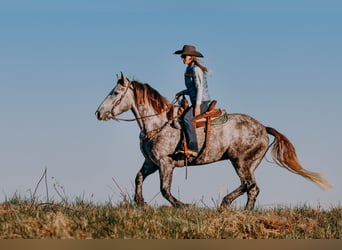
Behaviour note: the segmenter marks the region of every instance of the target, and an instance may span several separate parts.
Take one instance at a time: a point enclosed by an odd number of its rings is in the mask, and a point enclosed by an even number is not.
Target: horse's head
[[[95,113],[98,120],[108,120],[114,118],[118,115],[127,111],[132,107],[132,92],[130,91],[131,87],[131,83],[121,72],[121,76],[118,76],[118,80],[116,85],[101,104]]]

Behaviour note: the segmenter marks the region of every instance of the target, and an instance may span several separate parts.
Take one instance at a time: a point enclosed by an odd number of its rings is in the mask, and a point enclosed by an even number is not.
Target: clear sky
[[[139,129],[136,123],[98,122],[93,114],[116,81],[116,74],[123,71],[126,76],[150,84],[171,101],[177,91],[184,89],[183,73],[185,68],[179,57],[171,54],[186,44],[194,44],[205,56],[202,60],[210,70],[208,81],[212,98],[218,100],[218,106],[231,112],[249,114],[267,126],[275,127],[292,141],[304,168],[320,173],[334,185],[334,190],[325,192],[305,179],[264,160],[256,171],[257,182],[261,190],[257,206],[282,205],[294,206],[304,204],[327,207],[341,204],[342,177],[341,154],[342,102],[341,98],[342,68],[342,2],[337,0],[238,1],[232,0],[162,1],[158,0],[86,1],[19,1],[0,1],[0,170],[0,202],[17,192],[29,197],[46,167],[48,171],[49,198],[60,199],[52,185],[62,187],[70,200],[82,195],[93,202],[121,201],[120,191],[112,181],[113,177],[124,191],[132,195],[134,178],[144,159],[139,149]],[[225,194],[239,186],[239,180],[229,161],[189,168],[188,180],[185,180],[185,169],[175,169],[172,193],[183,201],[212,206],[217,205]],[[145,180],[144,195],[149,204],[167,204],[159,193],[159,176],[155,173]],[[45,200],[45,189],[42,184],[36,193]],[[246,195],[236,201],[236,206],[245,205]]]

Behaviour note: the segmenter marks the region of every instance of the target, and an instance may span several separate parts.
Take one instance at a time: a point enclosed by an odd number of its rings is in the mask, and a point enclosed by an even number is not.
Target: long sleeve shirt
[[[186,88],[187,89],[183,90],[183,94],[188,95],[192,104],[193,105],[200,104],[206,101],[210,101],[210,97],[208,89],[207,81],[206,76],[203,72],[200,67],[198,67],[193,61],[192,63],[188,65],[185,71],[185,82]]]

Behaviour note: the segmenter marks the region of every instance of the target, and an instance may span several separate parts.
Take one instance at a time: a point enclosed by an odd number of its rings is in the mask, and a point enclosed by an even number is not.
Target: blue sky
[[[336,187],[327,193],[302,178],[266,161],[262,162],[256,172],[257,182],[261,189],[257,205],[264,206],[280,204],[291,205],[306,204],[327,206],[341,204],[341,179],[342,171],[340,160],[342,118],[341,114],[342,50],[342,5],[340,1],[291,0],[277,1],[164,1],[0,1],[0,109],[2,117],[0,124],[0,170],[0,201],[16,192],[26,195],[33,191],[45,167],[47,168],[50,196],[58,200],[53,184],[61,185],[70,199],[80,195],[96,202],[121,201],[120,192],[113,182],[112,177],[132,196],[135,176],[143,161],[139,148],[139,129],[136,123],[98,122],[93,113],[115,83],[116,74],[123,71],[127,76],[150,84],[171,101],[176,92],[184,88],[184,66],[178,56],[171,55],[185,44],[194,44],[205,56],[202,60],[210,70],[209,85],[211,96],[218,101],[218,106],[234,113],[245,113],[285,134],[294,144],[304,168],[321,173]],[[191,168],[186,181],[184,169],[175,169],[173,193],[184,201],[202,203],[211,206],[240,183],[229,161]],[[145,180],[144,195],[151,204],[166,204],[160,194],[151,201],[159,191],[159,178],[156,173]],[[41,199],[45,198],[45,189],[41,186],[37,191]],[[238,206],[245,204],[245,196],[236,201]]]

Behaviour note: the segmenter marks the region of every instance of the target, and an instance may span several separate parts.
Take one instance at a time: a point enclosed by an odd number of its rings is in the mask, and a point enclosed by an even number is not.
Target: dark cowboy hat
[[[178,50],[173,53],[175,54],[179,54],[187,56],[193,56],[200,57],[204,57],[200,52],[196,51],[196,47],[192,45],[184,45],[182,49],[183,50]]]

